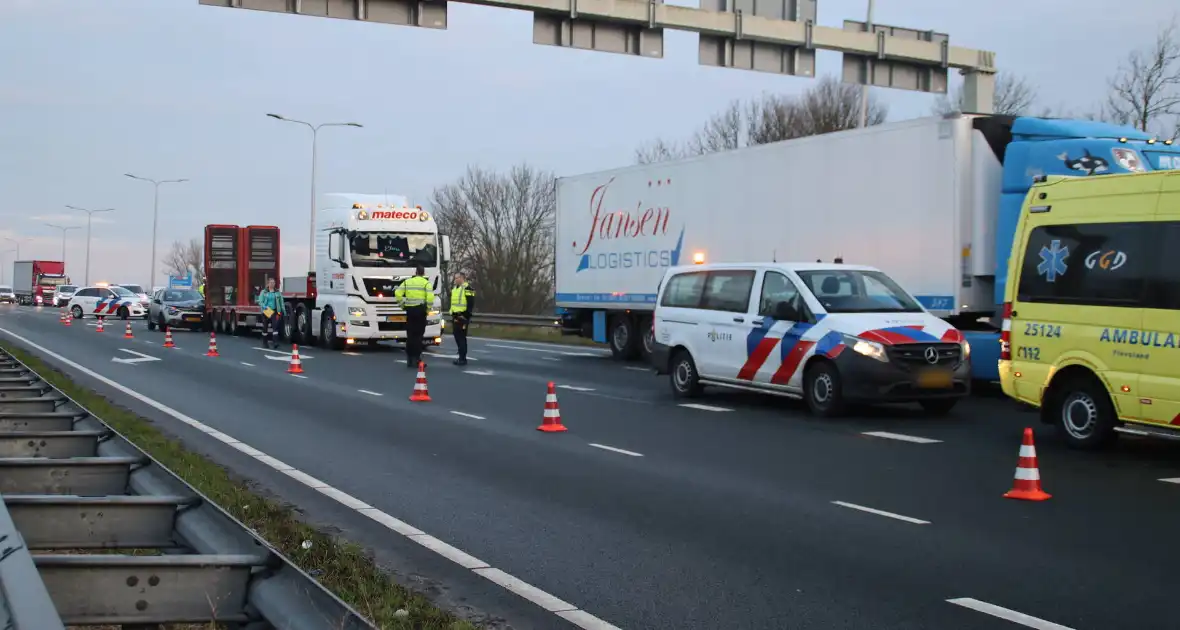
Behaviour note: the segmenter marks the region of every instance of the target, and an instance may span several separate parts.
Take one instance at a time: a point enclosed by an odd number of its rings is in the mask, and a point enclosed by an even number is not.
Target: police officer
[[[467,282],[463,273],[456,273],[454,277],[454,287],[451,292],[450,309],[453,325],[453,334],[458,350],[458,358],[454,361],[454,365],[467,365],[466,357],[468,348],[467,341],[468,328],[474,307],[475,293]]]
[[[424,267],[420,265],[415,268],[414,276],[406,280],[395,289],[395,298],[400,306],[405,310],[407,318],[406,339],[407,367],[415,368],[421,360],[423,352],[423,336],[426,328],[428,303],[433,293],[433,287],[430,281],[424,276]]]

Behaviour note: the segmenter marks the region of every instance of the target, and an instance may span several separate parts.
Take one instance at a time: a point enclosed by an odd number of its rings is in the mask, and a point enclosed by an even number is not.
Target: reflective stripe
[[[1039,470],[1035,469],[1021,468],[1017,468],[1015,474],[1015,479],[1022,481],[1040,481]]]
[[[432,292],[432,283],[423,276],[415,276],[408,279],[400,285],[395,291],[395,298],[405,307],[415,307],[425,305],[429,298]]]

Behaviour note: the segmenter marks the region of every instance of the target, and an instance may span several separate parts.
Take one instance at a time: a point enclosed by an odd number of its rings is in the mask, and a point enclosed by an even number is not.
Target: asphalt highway
[[[441,572],[431,577],[452,597],[520,628],[619,627],[627,630],[806,629],[1091,629],[1180,628],[1172,602],[1180,551],[1171,541],[1180,526],[1180,443],[1124,438],[1111,453],[1089,454],[1066,450],[1052,429],[999,396],[975,396],[944,418],[924,417],[915,406],[873,409],[843,420],[810,418],[800,403],[753,394],[709,392],[692,408],[672,399],[667,381],[640,366],[615,363],[598,348],[472,339],[469,365],[454,367],[451,340],[427,359],[430,403],[409,402],[415,376],[396,347],[344,352],[301,347],[302,377],[287,375],[288,351],[263,351],[257,338],[218,338],[220,358],[205,357],[207,334],[176,332],[176,349],[161,348],[162,335],[134,322],[135,340],[122,339],[123,322],[112,321],[100,335],[89,320],[63,328],[55,311],[0,306],[0,337],[43,355],[48,350],[125,388],[110,397],[135,408],[148,399],[159,403],[147,414],[161,424],[180,426],[161,406],[208,425],[446,543],[444,557],[457,549],[545,593],[515,587],[525,596],[477,593],[477,584],[513,587],[517,582],[471,564],[484,581]],[[1041,503],[1006,500],[1025,426],[1036,431],[1041,476],[1052,499]],[[548,381],[555,382],[565,433],[539,433]],[[546,593],[580,610],[560,615],[561,605],[544,606]],[[404,544],[401,535],[388,531],[374,546]],[[215,440],[191,430],[184,440]]]

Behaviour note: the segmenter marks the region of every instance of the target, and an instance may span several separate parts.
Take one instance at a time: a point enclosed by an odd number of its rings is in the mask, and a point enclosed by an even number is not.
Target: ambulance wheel
[[[1065,376],[1060,384],[1054,383],[1046,397],[1045,411],[1061,431],[1067,446],[1080,450],[1098,450],[1109,446],[1119,437],[1114,429],[1117,423],[1117,414],[1107,391],[1095,378],[1084,372]]]
[[[613,358],[617,360],[632,360],[638,352],[635,319],[628,315],[616,315],[611,322],[609,332],[609,343]]]
[[[834,364],[825,360],[814,361],[807,369],[803,378],[804,397],[811,412],[817,416],[829,418],[840,416],[844,412],[845,404],[843,399],[841,378],[838,370]]]
[[[700,396],[703,390],[694,361],[688,351],[682,349],[675,351],[671,359],[669,366],[670,382],[673,394],[676,398],[694,398]]]
[[[71,314],[74,319],[82,319],[84,315],[80,305],[76,305],[71,308]]]
[[[125,307],[120,307],[117,313],[117,317],[121,320],[125,320],[129,319],[129,310]]]

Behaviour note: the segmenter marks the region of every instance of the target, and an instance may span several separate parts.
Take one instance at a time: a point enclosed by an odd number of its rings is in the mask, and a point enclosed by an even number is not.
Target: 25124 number
[[[1054,338],[1061,338],[1061,327],[1057,325],[1038,323],[1026,323],[1024,333],[1027,336],[1033,337]]]

